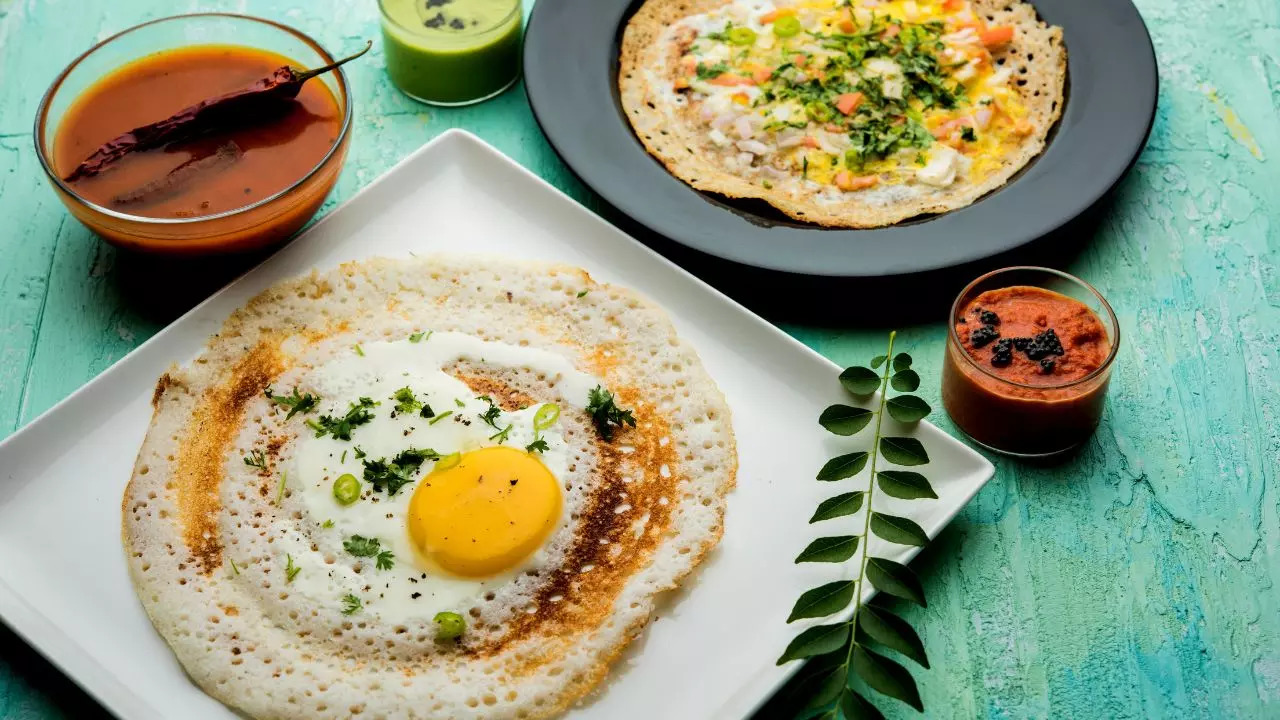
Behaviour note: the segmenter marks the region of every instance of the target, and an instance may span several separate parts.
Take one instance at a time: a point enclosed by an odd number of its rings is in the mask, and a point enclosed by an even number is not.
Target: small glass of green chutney
[[[450,106],[471,104],[493,97],[511,86],[519,75],[523,12],[522,0],[380,0],[386,68],[393,83],[410,97],[425,103]]]

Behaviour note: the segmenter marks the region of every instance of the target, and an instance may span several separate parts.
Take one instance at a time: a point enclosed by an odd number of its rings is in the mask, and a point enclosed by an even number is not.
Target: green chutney
[[[386,67],[393,84],[411,97],[430,104],[461,105],[488,99],[513,84],[519,73],[523,13],[522,0],[380,0]]]

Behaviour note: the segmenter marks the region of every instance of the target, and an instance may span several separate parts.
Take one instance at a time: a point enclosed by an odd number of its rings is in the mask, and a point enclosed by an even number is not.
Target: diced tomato
[[[761,84],[768,81],[772,76],[773,72],[771,69],[764,67],[757,67],[752,72],[752,79],[755,84]]]
[[[777,20],[778,18],[795,14],[795,9],[791,8],[779,8],[763,15],[759,19],[760,24],[770,24]]]
[[[801,144],[810,148],[819,148],[820,144],[817,139],[811,136],[806,136],[802,139]]]
[[[841,94],[836,101],[836,107],[843,115],[849,115],[854,112],[863,100],[863,94],[859,92]]]
[[[830,132],[835,133],[840,133],[844,131],[844,128],[840,125],[833,123],[829,123],[824,126],[824,129]]]
[[[979,38],[982,44],[989,49],[1003,46],[1008,44],[1014,39],[1015,29],[1013,26],[1001,26],[990,28],[985,31],[980,33]]]
[[[808,71],[809,76],[820,81],[825,80],[826,76],[825,71],[817,68],[814,68]]]
[[[698,60],[694,55],[685,55],[680,59],[681,66],[685,73],[690,74],[695,73]]]
[[[891,39],[895,37],[900,33],[901,29],[899,25],[893,24],[895,25],[889,25],[882,34],[882,39]]]
[[[835,174],[834,182],[839,189],[848,191],[868,188],[877,185],[879,181],[879,177],[874,175],[868,176],[855,176],[850,172],[845,169]]]
[[[743,86],[754,85],[755,83],[751,78],[731,73],[724,73],[707,81],[711,84],[719,86]]]
[[[803,54],[795,54],[792,59],[792,63],[797,67],[803,68],[807,61],[807,57]]]
[[[690,88],[690,83],[688,79],[683,77],[679,77],[674,82],[674,90],[682,90]]]
[[[963,9],[965,4],[965,0],[943,0],[942,9],[946,12],[954,12]]]

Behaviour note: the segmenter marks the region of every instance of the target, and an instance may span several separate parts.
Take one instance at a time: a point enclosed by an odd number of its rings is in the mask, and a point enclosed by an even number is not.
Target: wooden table
[[[930,717],[1280,717],[1280,406],[1280,2],[1269,0],[1137,0],[1154,36],[1162,74],[1159,115],[1150,144],[1082,252],[1066,268],[1097,285],[1118,311],[1125,337],[1103,426],[1084,451],[1065,465],[1044,469],[997,458],[998,475],[916,564],[932,603],[913,615],[935,667],[917,674]],[[378,32],[374,0],[194,0],[176,5],[166,0],[0,0],[0,436],[17,429],[130,351],[244,264],[154,264],[116,253],[72,220],[45,184],[29,133],[39,98],[57,71],[83,48],[134,23],[179,11],[232,10],[281,20],[303,29],[334,50],[354,48]],[[563,167],[541,136],[519,87],[479,107],[447,111],[416,105],[387,84],[377,43],[372,56],[349,67],[356,100],[356,130],[348,165],[326,210],[343,201],[423,142],[450,127],[466,127],[596,211],[610,212]],[[11,633],[0,627],[0,718],[97,717],[103,710]],[[864,362],[883,345],[884,331],[787,324],[786,330],[841,364]],[[899,337],[926,377],[922,392],[935,407],[943,324],[906,326]],[[895,717],[912,714],[886,700]]]

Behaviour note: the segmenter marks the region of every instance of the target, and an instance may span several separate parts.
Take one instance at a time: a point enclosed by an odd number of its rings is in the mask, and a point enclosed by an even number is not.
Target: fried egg
[[[466,357],[530,368],[565,380],[569,396],[584,399],[600,379],[575,371],[563,359],[534,349],[488,342],[457,333],[420,333],[404,339],[364,344],[298,378],[301,390],[323,400],[314,414],[296,416],[293,422],[316,425],[315,417],[341,417],[350,409],[372,401],[368,421],[351,428],[349,440],[313,430],[300,435],[285,475],[286,488],[299,494],[317,533],[348,541],[354,537],[377,541],[380,548],[391,553],[390,567],[368,574],[372,560],[346,552],[329,575],[298,573],[294,590],[325,602],[348,592],[361,599],[362,608],[390,622],[469,610],[491,587],[500,586],[516,574],[543,568],[549,559],[542,546],[565,519],[560,477],[566,477],[570,460],[567,442],[557,422],[535,429],[535,418],[544,407],[559,412],[557,404],[541,403],[508,412],[443,370],[444,364]],[[432,456],[407,475],[411,480],[392,493],[366,480],[368,466],[391,462],[405,450],[429,451]],[[361,489],[355,502],[343,503],[335,495],[335,483],[345,475],[355,479]],[[307,554],[300,535],[297,557]],[[527,449],[540,439],[542,450]]]

